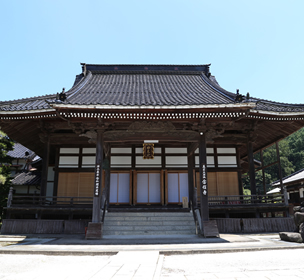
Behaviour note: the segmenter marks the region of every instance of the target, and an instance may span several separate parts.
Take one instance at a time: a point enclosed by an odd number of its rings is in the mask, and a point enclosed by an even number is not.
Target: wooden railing
[[[11,191],[10,191],[7,203],[7,208],[14,207],[39,207],[82,207],[85,205],[91,207],[93,203],[93,197],[72,197],[50,196],[28,195],[13,195]],[[286,195],[282,194],[273,194],[271,195],[245,195],[223,196],[209,196],[208,199],[209,206],[212,207],[238,206],[263,205],[276,205],[283,204],[288,205],[288,201]],[[102,202],[101,209],[106,210],[108,206],[108,202],[105,195]],[[197,208],[195,204],[191,202],[192,211]],[[198,196],[198,203],[200,202]]]
[[[209,196],[208,198],[209,206],[220,206],[231,205],[229,206],[236,205],[234,206],[240,205],[244,206],[247,205],[251,205],[256,204],[254,205],[275,204],[286,204],[285,197],[284,199],[284,194],[274,194],[270,195],[246,195],[224,196]]]
[[[88,205],[90,208],[93,203],[93,198],[91,197],[65,197],[55,196],[57,197],[51,196],[34,196],[14,195],[8,202],[7,206],[8,208],[13,207],[22,207],[26,206],[31,207],[81,207]]]

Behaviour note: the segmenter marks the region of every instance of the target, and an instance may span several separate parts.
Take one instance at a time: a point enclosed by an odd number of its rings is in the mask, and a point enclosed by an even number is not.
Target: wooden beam
[[[188,144],[188,148],[187,152],[188,154],[188,158],[192,155],[194,154],[195,150],[199,147],[199,143],[197,142],[193,142]]]
[[[190,142],[197,142],[198,140],[197,133],[193,131],[174,130],[170,131],[133,131],[125,131],[127,130],[121,131],[118,130],[114,131],[109,131],[105,132],[104,139],[105,142],[117,142],[134,141],[151,139],[155,139],[161,141],[169,141]]]

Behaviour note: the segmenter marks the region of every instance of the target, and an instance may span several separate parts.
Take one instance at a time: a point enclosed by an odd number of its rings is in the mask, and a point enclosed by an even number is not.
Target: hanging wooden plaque
[[[143,146],[143,159],[154,159],[154,144],[152,143],[144,143]]]

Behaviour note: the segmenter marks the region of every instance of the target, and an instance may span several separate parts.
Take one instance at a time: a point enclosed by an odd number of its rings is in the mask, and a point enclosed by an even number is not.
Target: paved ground
[[[264,235],[221,235],[221,239],[200,239],[195,236],[189,238],[187,243],[179,236],[166,236],[150,239],[152,237],[128,239],[120,237],[109,237],[100,241],[90,241],[84,240],[83,236],[45,236],[30,236],[26,238],[22,236],[0,236],[0,280],[37,279],[91,279],[113,280],[124,279],[250,279],[285,279],[289,280],[296,279],[304,279],[304,244],[291,243],[280,241],[277,234],[266,234]]]

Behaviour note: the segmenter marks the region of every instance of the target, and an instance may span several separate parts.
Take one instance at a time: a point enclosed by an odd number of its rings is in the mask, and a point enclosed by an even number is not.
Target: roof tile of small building
[[[16,173],[13,179],[12,180],[12,184],[15,185],[40,185],[41,179],[41,172],[39,171],[23,171],[19,173]]]
[[[18,159],[16,158],[22,159],[30,157],[34,155],[34,152],[24,146],[19,143],[15,143],[12,151],[9,151],[8,154],[10,157]],[[39,156],[35,156],[33,160],[34,161],[35,161],[41,158]],[[28,152],[28,154],[26,157],[25,153]]]
[[[294,182],[296,182],[300,180],[304,180],[304,168],[302,169],[297,171],[283,178],[282,179],[283,186],[285,184],[290,184]],[[271,183],[272,186],[276,186],[280,185],[280,180],[277,180]]]

